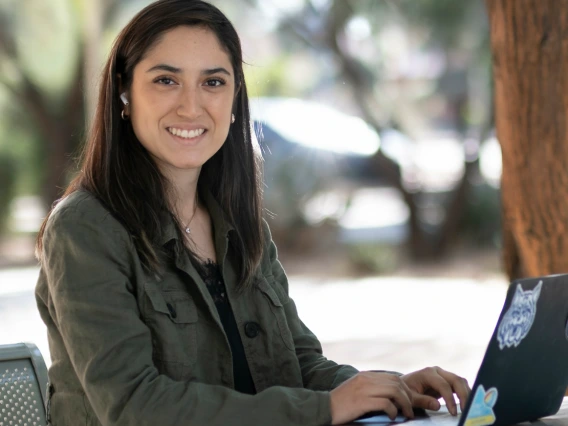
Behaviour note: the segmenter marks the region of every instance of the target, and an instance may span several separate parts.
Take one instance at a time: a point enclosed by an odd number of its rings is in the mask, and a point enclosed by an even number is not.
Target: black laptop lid
[[[568,384],[568,342],[567,338],[568,302],[568,275],[555,275],[539,278],[518,280],[512,283],[508,290],[504,306],[480,368],[465,410],[459,422],[459,426],[510,425],[524,421],[528,421],[556,413],[560,406]],[[483,307],[478,314],[483,315]]]

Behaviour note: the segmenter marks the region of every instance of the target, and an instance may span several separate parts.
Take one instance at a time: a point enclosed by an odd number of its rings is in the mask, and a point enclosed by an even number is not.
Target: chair
[[[28,343],[17,343],[19,344],[0,345],[0,426],[43,426],[47,424],[45,409],[47,384],[48,380],[46,366],[40,351],[34,344]]]

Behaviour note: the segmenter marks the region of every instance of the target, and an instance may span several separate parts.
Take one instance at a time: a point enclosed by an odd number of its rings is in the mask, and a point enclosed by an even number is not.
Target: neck
[[[174,210],[182,222],[188,220],[193,214],[195,212],[197,199],[197,187],[200,171],[200,169],[191,169],[187,170],[171,170],[163,171],[171,183],[173,188],[172,199],[170,201]]]

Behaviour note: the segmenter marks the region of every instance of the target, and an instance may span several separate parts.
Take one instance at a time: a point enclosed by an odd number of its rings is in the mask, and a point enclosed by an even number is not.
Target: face
[[[130,105],[129,115],[137,138],[153,157],[162,171],[170,176],[184,170],[196,171],[220,149],[226,139],[231,123],[231,117],[235,88],[234,72],[228,53],[223,49],[214,32],[204,27],[180,26],[163,34],[162,38],[151,48],[134,68],[132,85],[128,94]]]

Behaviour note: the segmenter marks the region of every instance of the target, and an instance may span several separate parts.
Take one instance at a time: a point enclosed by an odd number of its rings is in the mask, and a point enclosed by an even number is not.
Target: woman
[[[470,390],[464,379],[435,367],[402,376],[386,372],[359,372],[351,366],[339,365],[322,356],[320,343],[298,318],[294,302],[288,297],[288,283],[262,215],[259,161],[251,140],[247,92],[243,74],[240,41],[231,23],[217,8],[199,0],[160,0],[141,11],[118,36],[103,73],[97,110],[78,175],[43,224],[36,247],[42,267],[36,291],[40,313],[47,326],[51,353],[49,415],[53,426],[86,425],[317,425],[345,423],[373,410],[385,410],[392,419],[400,408],[407,417],[413,417],[412,407],[439,409],[438,397],[442,396],[455,414],[454,392],[463,406]]]

